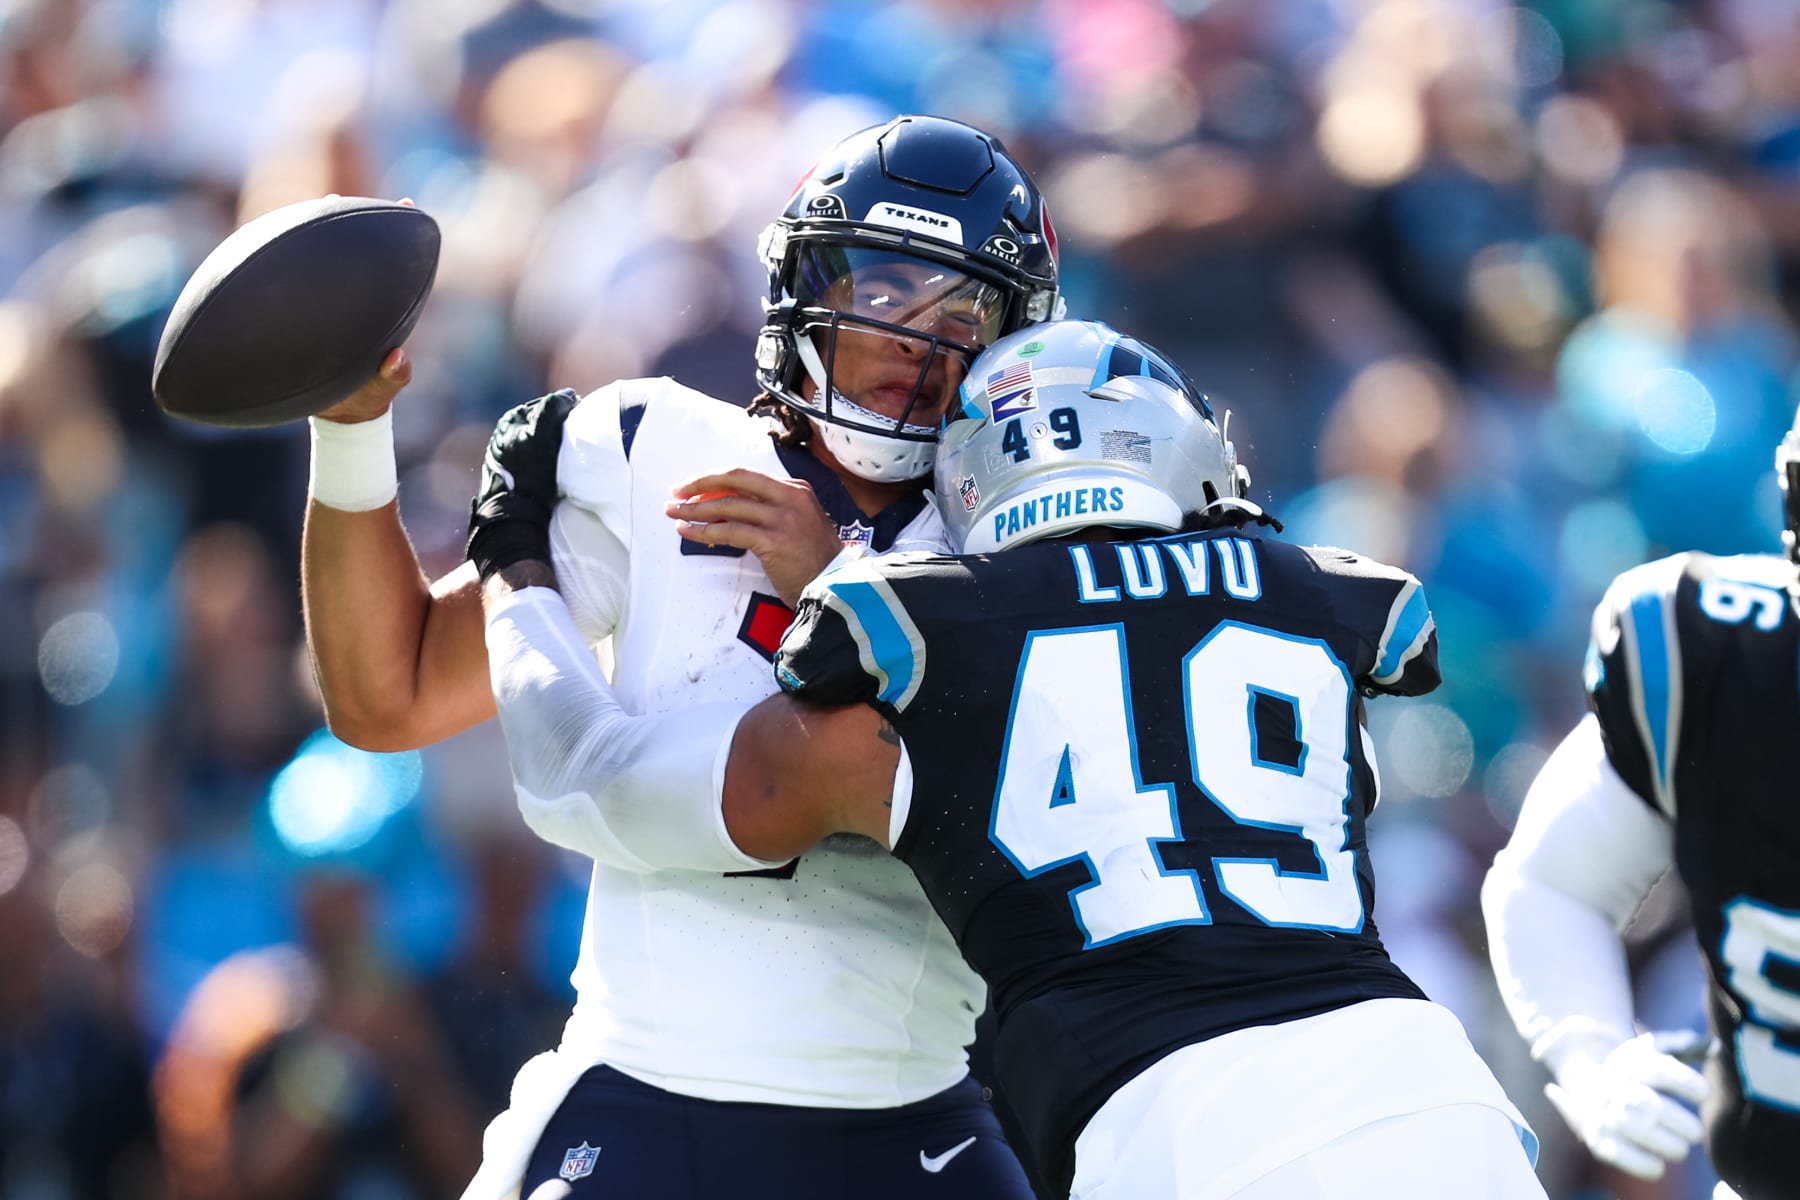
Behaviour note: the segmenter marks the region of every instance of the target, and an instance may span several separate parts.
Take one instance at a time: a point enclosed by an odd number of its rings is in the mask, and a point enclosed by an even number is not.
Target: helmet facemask
[[[1055,235],[1041,192],[996,138],[940,116],[904,116],[851,135],[830,148],[797,185],[781,216],[765,230],[757,250],[771,282],[756,352],[757,380],[764,393],[807,418],[820,442],[848,471],[878,482],[921,479],[931,472],[931,444],[975,353],[1006,334],[1059,313]]]
[[[794,243],[783,266],[784,300],[770,319],[786,328],[793,360],[776,395],[809,418],[817,433],[841,464],[862,477],[881,482],[900,482],[929,474],[938,431],[971,361],[983,345],[997,337],[1008,315],[1008,295],[996,284],[936,260],[900,251],[805,238]]]

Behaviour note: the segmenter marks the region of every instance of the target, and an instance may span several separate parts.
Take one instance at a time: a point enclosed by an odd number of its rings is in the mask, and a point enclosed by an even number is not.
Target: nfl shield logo
[[[590,1175],[596,1164],[601,1148],[589,1146],[585,1141],[580,1146],[566,1151],[559,1173],[562,1179],[571,1181]]]
[[[979,503],[980,495],[974,476],[964,476],[960,482],[959,487],[959,494],[966,511],[973,512]]]

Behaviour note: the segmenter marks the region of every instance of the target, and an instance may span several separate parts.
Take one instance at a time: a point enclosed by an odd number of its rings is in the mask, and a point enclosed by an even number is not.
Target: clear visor
[[[960,346],[978,349],[989,345],[1001,335],[1009,297],[1000,287],[931,261],[887,250],[812,242],[799,250],[794,287],[796,300],[802,307],[821,308],[940,338]]]

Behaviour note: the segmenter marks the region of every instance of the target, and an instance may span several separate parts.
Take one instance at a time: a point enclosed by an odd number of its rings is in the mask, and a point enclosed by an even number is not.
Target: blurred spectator
[[[0,816],[0,961],[8,965],[0,974],[0,1196],[76,1196],[110,1200],[155,1200],[165,1195],[157,1133],[148,1101],[149,1047],[130,1010],[119,946],[126,928],[117,911],[95,903],[120,886],[115,874],[109,886],[98,873],[68,872],[55,900],[45,903],[31,892],[47,875],[42,866],[27,878],[25,839],[17,823]],[[65,936],[59,936],[50,914],[53,907],[63,910]],[[77,945],[64,940],[71,931]]]
[[[411,979],[377,947],[369,927],[369,882],[353,873],[315,867],[301,888],[302,943],[240,952],[213,969],[194,991],[173,1029],[156,1077],[156,1102],[175,1195],[183,1197],[419,1197],[455,1194],[478,1166],[483,1117],[453,1062],[444,1034]]]
[[[1753,213],[1730,186],[1693,170],[1653,169],[1626,178],[1607,205],[1597,234],[1594,269],[1602,309],[1576,329],[1565,345],[1557,368],[1563,401],[1580,429],[1615,456],[1626,498],[1641,522],[1649,556],[1702,545],[1720,553],[1760,552],[1776,540],[1780,526],[1766,448],[1778,442],[1792,420],[1795,403],[1788,389],[1797,354],[1793,329],[1775,302],[1769,245]],[[1736,487],[1719,487],[1720,480],[1743,481]]]
[[[470,915],[451,960],[423,982],[425,998],[448,1043],[448,1048],[484,1120],[507,1107],[513,1078],[521,1063],[558,1045],[569,1005],[567,996],[546,986],[531,956],[535,940],[532,925],[539,914],[542,878],[549,867],[552,851],[526,836],[516,833],[482,839],[473,847],[474,898]]]

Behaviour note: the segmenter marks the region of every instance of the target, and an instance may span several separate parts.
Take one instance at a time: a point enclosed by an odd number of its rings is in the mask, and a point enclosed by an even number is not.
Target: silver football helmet
[[[975,360],[960,391],[961,411],[943,431],[936,462],[935,487],[951,543],[962,553],[990,553],[1092,526],[1180,530],[1189,514],[1247,495],[1249,479],[1206,398],[1177,366],[1157,351],[1098,322],[1060,321],[1027,327],[996,342]]]

